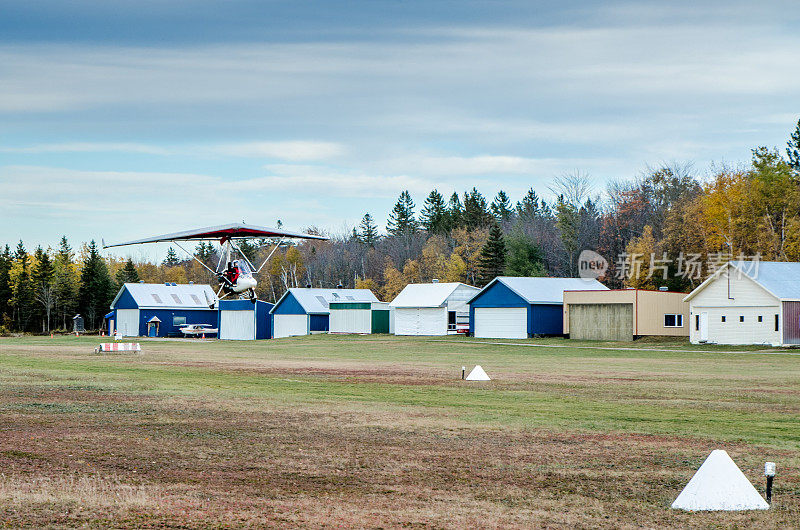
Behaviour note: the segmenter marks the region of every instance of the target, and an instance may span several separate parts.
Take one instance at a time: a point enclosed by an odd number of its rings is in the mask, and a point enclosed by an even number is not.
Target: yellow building
[[[563,319],[564,333],[570,338],[586,340],[610,340],[629,341],[642,336],[689,336],[689,304],[683,301],[685,293],[631,289],[602,291],[564,291]]]

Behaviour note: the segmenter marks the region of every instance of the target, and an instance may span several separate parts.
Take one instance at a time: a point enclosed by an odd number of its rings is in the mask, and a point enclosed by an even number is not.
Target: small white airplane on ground
[[[216,334],[218,333],[218,329],[213,327],[208,324],[186,324],[179,327],[181,333],[185,336],[196,336]]]
[[[255,304],[256,298],[255,288],[257,284],[255,277],[263,268],[282,243],[288,239],[328,240],[328,237],[273,228],[250,225],[243,223],[235,223],[226,225],[202,228],[167,234],[122,243],[106,245],[102,240],[103,248],[107,248],[150,243],[170,242],[188,254],[216,277],[220,287],[216,294],[216,300],[207,300],[210,308],[214,308],[218,300],[230,294],[249,299]],[[263,239],[266,238],[281,238],[258,269],[251,263],[236,243],[236,240],[253,239]],[[193,254],[180,245],[179,241],[219,241],[221,248],[219,261],[214,271]],[[239,258],[234,257],[234,252],[238,252]]]

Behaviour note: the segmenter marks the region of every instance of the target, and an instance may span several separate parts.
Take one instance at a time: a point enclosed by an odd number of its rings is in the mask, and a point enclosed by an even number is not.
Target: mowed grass
[[[584,343],[553,339],[523,341],[522,345],[458,338],[427,339],[380,336],[316,336],[245,343],[210,341],[143,341],[143,354],[93,355],[98,338],[0,338],[0,521],[7,526],[226,527],[254,526],[413,527],[800,527],[800,425],[800,355],[756,353],[764,348],[696,347],[684,342]],[[669,505],[709,452],[717,447],[726,449],[761,492],[764,460],[778,462],[774,506],[767,512],[689,514],[670,510]],[[461,382],[461,367],[481,364],[494,379],[490,382]]]

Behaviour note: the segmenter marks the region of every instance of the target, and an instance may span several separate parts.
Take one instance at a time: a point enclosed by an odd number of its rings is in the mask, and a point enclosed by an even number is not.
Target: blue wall
[[[290,292],[285,295],[274,308],[274,314],[306,314],[305,310]]]
[[[138,309],[138,306],[130,293],[127,288],[124,288],[122,293],[119,299],[113,309]]]
[[[175,310],[153,309],[140,309],[139,332],[139,336],[147,336],[147,322],[154,316],[158,317],[161,321],[158,332],[158,337],[165,337],[171,334],[180,335],[179,326],[173,326],[173,316],[186,317],[186,324],[207,324],[216,327],[218,320],[218,311],[209,309],[203,310]]]
[[[470,303],[470,335],[474,335],[474,324],[475,318],[474,311],[475,307],[528,307],[528,319],[527,328],[529,337],[535,334],[544,335],[563,335],[563,304],[530,304],[500,281],[496,281],[492,285],[485,288]]]
[[[546,335],[563,335],[563,304],[532,304],[529,310],[529,324],[528,329],[529,335],[535,334]]]
[[[271,339],[272,337],[272,329],[273,315],[269,312],[274,306],[274,304],[261,301],[256,301],[256,340]]]
[[[329,315],[325,314],[310,314],[310,331],[322,331],[326,332],[329,331]]]

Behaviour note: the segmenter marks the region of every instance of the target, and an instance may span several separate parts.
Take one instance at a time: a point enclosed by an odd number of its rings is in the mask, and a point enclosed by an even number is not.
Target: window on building
[[[724,316],[721,316],[721,322],[724,322],[722,323],[726,322],[726,316],[722,315]]]
[[[683,315],[679,314],[664,314],[664,327],[683,327]],[[699,322],[696,322],[697,327],[699,328]]]
[[[448,314],[448,330],[450,331],[454,331],[457,329],[456,322],[456,312],[454,311],[449,311]]]
[[[153,293],[151,293],[152,298],[153,298],[156,303],[161,304],[163,303],[161,299],[157,294]]]
[[[182,304],[182,300],[180,298],[177,294],[171,293],[171,296],[176,304]]]
[[[775,331],[779,331],[779,316],[780,315],[776,314],[774,316],[774,327]]]
[[[739,323],[744,322],[744,316],[740,315],[739,318],[739,322],[741,322]]]
[[[759,315],[758,318],[758,322],[763,322],[763,316]]]
[[[198,296],[193,294],[190,295],[192,299],[197,305],[201,305],[201,302]]]
[[[700,317],[699,315],[695,315],[695,325],[696,331],[699,331],[700,323]]]
[[[187,324],[186,323],[186,317],[184,316],[173,316],[173,326],[175,327],[183,325]]]

